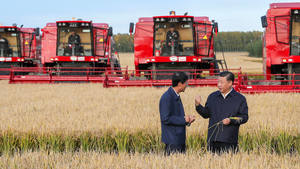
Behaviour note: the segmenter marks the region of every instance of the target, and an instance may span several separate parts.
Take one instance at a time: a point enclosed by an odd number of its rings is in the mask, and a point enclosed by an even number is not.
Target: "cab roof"
[[[16,26],[0,26],[0,28],[14,28],[18,29],[18,27]]]
[[[165,16],[155,16],[152,18],[194,18],[194,16],[180,15],[169,15]]]
[[[76,20],[73,20],[69,21],[56,21],[56,23],[67,23],[65,22],[70,23],[92,23],[92,21],[88,21]]]
[[[271,9],[282,8],[290,8],[295,9],[300,8],[300,3],[294,2],[290,2],[292,3],[271,3],[270,6]]]
[[[192,16],[176,15],[174,16],[161,16],[147,17],[143,17],[139,18],[138,22],[154,22],[152,21],[156,18],[178,18],[178,16],[181,18],[194,18],[194,22],[200,22],[209,21],[209,17],[205,16],[196,17]]]

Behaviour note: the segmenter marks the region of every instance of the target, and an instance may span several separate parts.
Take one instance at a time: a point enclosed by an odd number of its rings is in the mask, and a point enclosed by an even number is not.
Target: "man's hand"
[[[189,116],[190,118],[190,122],[188,123],[193,123],[195,120],[195,116],[191,115]]]
[[[200,105],[202,100],[201,98],[202,97],[198,95],[198,96],[195,97],[195,104],[196,106]]]
[[[190,116],[186,116],[184,117],[187,124],[188,123],[190,122]]]
[[[226,118],[222,120],[223,124],[225,125],[229,125],[230,123],[230,119],[228,118]]]
[[[189,115],[190,116],[185,116],[185,120],[188,126],[190,126],[192,122],[193,123],[195,120],[195,116]]]

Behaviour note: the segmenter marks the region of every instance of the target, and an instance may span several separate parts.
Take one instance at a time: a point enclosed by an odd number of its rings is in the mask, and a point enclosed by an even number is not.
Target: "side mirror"
[[[262,27],[265,28],[268,26],[267,19],[267,17],[266,16],[262,16],[261,19]]]
[[[111,27],[109,27],[108,32],[108,36],[113,36],[113,28]]]
[[[214,24],[214,32],[217,33],[218,33],[218,23],[216,21]]]
[[[40,28],[36,28],[34,33],[35,33],[36,36],[40,36]]]
[[[129,29],[130,35],[133,33],[134,29],[134,23],[130,23]]]

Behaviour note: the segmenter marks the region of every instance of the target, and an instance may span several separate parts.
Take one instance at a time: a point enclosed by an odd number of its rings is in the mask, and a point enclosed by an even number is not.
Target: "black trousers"
[[[165,155],[169,155],[175,153],[185,153],[186,149],[186,145],[184,144],[178,145],[170,144],[166,144],[165,147]]]
[[[208,151],[213,152],[211,153],[216,153],[220,154],[225,152],[226,153],[230,152],[235,153],[239,152],[238,145],[233,143],[217,142],[211,142],[209,143],[208,144],[208,148],[207,146]]]

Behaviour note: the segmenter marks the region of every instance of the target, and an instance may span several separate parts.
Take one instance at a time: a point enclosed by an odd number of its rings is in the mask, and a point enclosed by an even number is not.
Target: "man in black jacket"
[[[68,43],[71,50],[72,55],[80,55],[80,52],[82,52],[81,47],[81,40],[79,35],[74,32],[76,31],[72,31],[70,36],[68,38]]]
[[[184,92],[186,87],[187,87],[188,77],[185,73],[181,72],[175,73],[172,77],[172,85],[162,96],[160,100],[159,107],[161,123],[162,138],[162,142],[165,143],[165,154],[168,155],[178,152],[180,153],[184,153],[186,148],[186,125],[190,125],[195,120],[195,116],[185,116],[184,109],[180,97],[179,93]]]
[[[208,150],[214,152],[214,153],[227,152],[231,149],[234,153],[238,151],[238,134],[240,125],[246,123],[248,120],[248,108],[246,100],[244,96],[234,90],[232,87],[234,80],[234,75],[230,72],[226,71],[221,73],[218,81],[218,85],[219,91],[214,92],[208,96],[207,101],[204,108],[201,104],[201,97],[197,96],[195,99],[196,111],[204,118],[209,118],[208,134],[207,138]]]
[[[8,40],[0,35],[0,56],[3,56],[1,57],[6,56],[7,56],[9,49],[9,47]]]
[[[166,37],[166,43],[168,52],[170,55],[174,55],[177,54],[177,53],[179,49],[179,33],[176,29],[175,31],[175,25],[173,24],[170,25],[170,30],[167,32]]]

